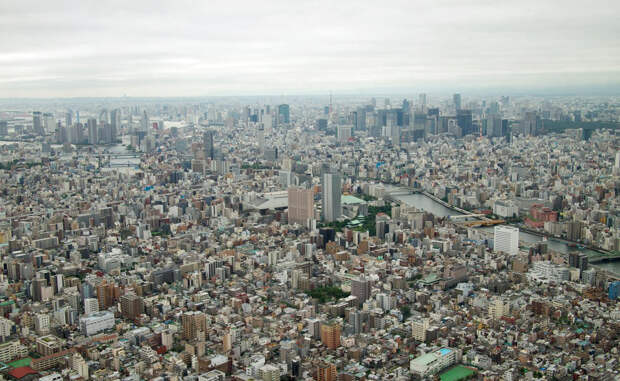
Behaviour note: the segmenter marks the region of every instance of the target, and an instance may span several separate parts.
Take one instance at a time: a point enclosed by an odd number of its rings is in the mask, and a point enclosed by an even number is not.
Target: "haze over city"
[[[234,1],[185,2],[148,1],[112,2],[63,1],[59,2],[5,1],[0,6],[0,97],[200,96],[213,95],[314,94],[330,91],[344,93],[401,92],[413,89],[429,92],[473,91],[498,93],[502,91],[607,94],[617,92],[620,81],[620,26],[617,21],[620,3],[606,0],[584,1],[392,1],[385,3],[370,1]]]

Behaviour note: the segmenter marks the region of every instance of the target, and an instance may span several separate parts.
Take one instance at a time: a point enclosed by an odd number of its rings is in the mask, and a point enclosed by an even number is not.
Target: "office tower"
[[[41,112],[37,111],[33,111],[33,133],[38,135],[42,135],[44,134],[42,122],[42,117]]]
[[[309,219],[314,218],[314,206],[313,191],[310,189],[304,189],[293,187],[288,189],[288,220],[289,224],[297,223],[301,225],[305,225]]]
[[[486,135],[490,137],[500,137],[504,135],[502,127],[502,118],[496,115],[489,115],[487,118],[487,126]]]
[[[94,145],[98,144],[98,136],[97,123],[96,119],[92,118],[87,119],[88,140],[88,144]]]
[[[335,381],[338,379],[337,374],[337,369],[335,365],[331,363],[325,362],[320,362],[317,367],[317,381]]]
[[[519,238],[519,229],[514,227],[506,226],[495,226],[494,231],[494,251],[498,251],[514,255],[518,254]]]
[[[461,109],[461,94],[456,93],[456,94],[453,95],[453,103],[455,107],[456,112],[457,111]]]
[[[352,127],[350,126],[338,126],[337,137],[339,142],[341,143],[345,143],[350,139],[352,135],[351,133]]]
[[[113,111],[112,109],[110,116],[111,134],[112,142],[116,142],[116,137],[119,132],[121,128],[121,110],[119,109],[114,109]]]
[[[351,285],[351,295],[356,297],[360,306],[370,297],[371,289],[371,285],[369,280],[362,274],[356,279],[352,280]]]
[[[340,345],[340,340],[341,328],[339,324],[334,321],[329,322],[321,324],[321,341],[323,345],[330,349],[337,349]]]
[[[121,308],[121,312],[123,316],[127,319],[133,320],[139,316],[144,312],[144,303],[141,297],[140,297],[135,294],[128,294],[121,296],[120,300]]]
[[[91,313],[98,312],[99,310],[98,300],[94,298],[88,298],[84,299],[84,307],[85,315],[90,315]]]
[[[323,176],[322,202],[323,212],[323,219],[327,222],[332,222],[337,220],[342,216],[341,201],[341,178],[339,174],[325,173]]]
[[[142,117],[141,124],[142,130],[148,135],[150,135],[151,134],[152,130],[149,125],[150,123],[148,115],[146,111],[147,110],[145,110]]]
[[[203,146],[205,157],[205,159],[209,159],[213,160],[215,158],[214,141],[214,131],[212,130],[208,130],[203,133]]]
[[[285,124],[289,124],[290,122],[290,108],[288,104],[282,104],[278,106],[278,119],[280,123]]]
[[[459,109],[457,112],[457,123],[461,130],[463,136],[474,133],[472,111],[470,110]]]
[[[65,115],[65,126],[68,127],[72,125],[73,124],[72,117],[72,111],[70,110],[68,110]]]
[[[196,311],[190,311],[182,314],[181,318],[183,338],[187,340],[193,340],[198,338],[198,332],[206,332],[206,317],[204,313]]]
[[[423,111],[427,104],[427,96],[425,93],[421,93],[420,95],[419,93],[419,102],[418,100],[419,108]]]
[[[543,125],[542,120],[538,112],[526,112],[521,122],[521,133],[526,136],[532,135],[535,136],[542,134],[543,130]]]

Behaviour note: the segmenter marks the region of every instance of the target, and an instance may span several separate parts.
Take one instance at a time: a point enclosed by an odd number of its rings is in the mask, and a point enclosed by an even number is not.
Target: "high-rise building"
[[[453,95],[453,103],[457,111],[461,109],[461,94],[457,93]]]
[[[526,112],[521,122],[521,133],[526,136],[531,135],[535,136],[540,135],[543,131],[543,123],[540,114],[537,112]]]
[[[426,333],[430,326],[430,319],[426,318],[422,318],[424,319],[416,320],[412,321],[412,337],[416,340],[422,342],[426,342]]]
[[[183,338],[187,340],[193,340],[197,338],[199,332],[206,332],[206,317],[204,313],[197,311],[190,311],[182,314],[181,318]]]
[[[144,312],[144,304],[143,299],[135,294],[130,293],[125,295],[121,296],[120,300],[121,308],[121,312],[124,318],[132,320],[135,319]]]
[[[285,124],[289,124],[290,122],[290,108],[288,104],[282,104],[278,106],[278,119],[280,123]]]
[[[99,312],[99,307],[98,300],[94,298],[88,298],[84,299],[84,307],[85,315],[89,315],[95,312]]]
[[[352,127],[350,126],[338,126],[337,135],[338,141],[341,143],[345,143],[351,138],[352,134],[351,135]]]
[[[369,299],[371,291],[371,285],[369,280],[362,274],[358,278],[351,281],[351,295],[356,297],[359,304],[363,304],[365,301]]]
[[[33,111],[33,133],[39,135],[43,135],[44,133],[43,127],[42,116],[41,112],[37,111]]]
[[[472,110],[458,109],[457,112],[457,124],[460,128],[463,136],[474,133],[474,128],[473,123]]]
[[[340,345],[340,339],[341,329],[340,324],[334,321],[329,322],[321,324],[321,341],[323,345],[330,349],[337,349]]]
[[[87,119],[88,139],[88,144],[94,145],[98,144],[98,134],[97,123],[96,119],[92,118]]]
[[[573,252],[574,253],[569,253],[569,266],[573,267],[578,268],[581,270],[579,271],[584,271],[588,269],[588,257],[585,253],[581,253]]]
[[[213,160],[215,158],[214,141],[214,131],[212,130],[208,130],[203,133],[203,146],[205,157],[205,159],[209,159]]]
[[[331,363],[325,362],[320,362],[317,367],[317,381],[336,381],[338,377],[337,376],[337,369],[335,365]]]
[[[341,199],[341,178],[339,174],[326,173],[323,175],[322,204],[324,221],[331,222],[338,220],[342,216]]]
[[[421,110],[423,110],[426,108],[427,104],[427,95],[424,93],[420,93],[422,94],[419,94],[418,108]]]
[[[120,295],[120,289],[115,284],[111,283],[105,283],[105,282],[98,285],[96,289],[97,291],[97,298],[99,307],[102,311],[112,306],[117,302]]]
[[[71,110],[68,110],[65,115],[65,126],[68,127],[72,125],[73,123],[73,118],[72,120],[73,114]]]
[[[499,251],[513,255],[518,254],[519,238],[519,229],[514,227],[506,226],[495,226],[494,231],[494,251]]]
[[[288,188],[288,218],[289,224],[297,223],[303,226],[310,219],[314,218],[314,206],[313,191],[310,189],[303,189],[294,187]]]

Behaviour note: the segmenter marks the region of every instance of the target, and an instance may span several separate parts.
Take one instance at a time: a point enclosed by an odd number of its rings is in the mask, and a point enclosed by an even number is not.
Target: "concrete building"
[[[322,190],[322,198],[323,218],[325,222],[332,222],[337,220],[342,216],[341,197],[341,177],[337,174],[327,173],[323,175]]]
[[[108,311],[100,311],[102,312],[97,312],[85,317],[80,318],[80,327],[83,334],[87,336],[91,336],[103,331],[109,329],[113,328],[115,323],[114,314]]]
[[[518,254],[519,250],[519,229],[514,227],[506,226],[496,226],[494,229],[494,251],[499,252],[503,252],[509,254],[514,255]]]
[[[457,356],[457,352],[455,349],[447,348],[438,349],[440,350],[425,354],[410,361],[410,371],[419,377],[424,378],[437,373],[455,363],[458,361],[460,356]]]
[[[305,225],[309,219],[314,218],[314,198],[313,191],[309,189],[304,189],[292,187],[288,189],[288,221],[290,225],[296,223],[301,225]]]

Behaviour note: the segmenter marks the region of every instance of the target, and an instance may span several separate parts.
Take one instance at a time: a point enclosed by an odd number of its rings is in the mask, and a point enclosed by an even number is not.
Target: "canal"
[[[423,194],[418,193],[414,194],[393,196],[393,199],[403,203],[425,211],[440,217],[444,217],[452,215],[459,215],[460,213],[444,206]],[[562,241],[549,237],[546,241],[549,249],[563,253],[567,253],[572,250],[577,250],[569,247],[568,244]],[[620,275],[620,261],[612,261],[596,264],[596,266],[614,273]],[[519,231],[519,237],[520,241],[530,244],[543,241],[543,237],[525,232]],[[389,193],[398,189],[401,191],[406,190],[403,188],[386,185],[386,191]],[[598,255],[598,253],[587,249],[582,249],[578,251],[591,255]],[[492,233],[494,227],[483,227],[482,229]]]

